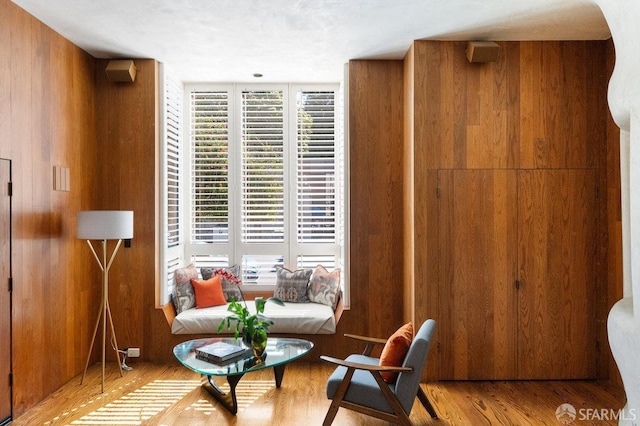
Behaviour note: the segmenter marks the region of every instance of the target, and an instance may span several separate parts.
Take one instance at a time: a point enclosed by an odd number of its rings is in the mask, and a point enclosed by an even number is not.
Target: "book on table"
[[[252,353],[251,349],[241,344],[238,345],[225,342],[217,342],[197,348],[196,351],[196,358],[209,362],[216,363],[222,363],[227,361],[241,358],[248,354]]]

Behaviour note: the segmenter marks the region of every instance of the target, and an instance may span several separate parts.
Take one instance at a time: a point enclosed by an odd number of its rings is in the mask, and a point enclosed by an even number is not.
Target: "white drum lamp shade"
[[[77,239],[96,240],[129,239],[133,238],[133,211],[96,210],[94,211],[80,211],[77,215]]]

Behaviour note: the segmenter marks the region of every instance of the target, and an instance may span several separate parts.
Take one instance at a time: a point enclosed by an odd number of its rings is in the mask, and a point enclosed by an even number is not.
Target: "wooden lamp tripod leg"
[[[97,319],[95,325],[91,342],[84,370],[80,384],[84,384],[83,383],[91,356],[97,333],[97,332],[102,314],[102,304],[101,307],[98,313]]]
[[[120,376],[121,378],[123,374],[122,371],[122,364],[121,364],[118,350],[118,346],[114,327],[110,308],[108,301],[107,302],[107,310],[111,331],[114,346],[114,350],[116,355],[117,363],[119,370]]]

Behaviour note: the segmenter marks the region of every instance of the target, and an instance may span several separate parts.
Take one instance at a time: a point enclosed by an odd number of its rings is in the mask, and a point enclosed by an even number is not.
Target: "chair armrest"
[[[370,337],[351,334],[344,334],[344,336],[353,339],[365,342],[368,342],[376,344],[384,344],[388,341],[386,339],[382,339]]]
[[[386,344],[387,340],[386,339],[382,339],[350,334],[344,334],[345,337],[367,343],[366,344],[365,348],[362,353],[363,355],[370,356],[373,349],[376,345],[382,345]]]
[[[412,371],[412,368],[406,367],[384,366],[368,364],[352,362],[323,355],[319,357],[325,361],[338,365],[350,368],[360,369],[359,370],[373,371],[404,372],[408,372]]]

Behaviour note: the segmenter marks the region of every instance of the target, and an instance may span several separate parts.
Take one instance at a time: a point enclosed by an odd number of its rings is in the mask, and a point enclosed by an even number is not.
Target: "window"
[[[229,116],[228,112],[229,101],[227,92],[204,91],[202,92],[192,92],[190,96],[190,133],[191,143],[189,148],[191,157],[191,202],[190,215],[191,219],[190,240],[196,243],[223,243],[229,241],[229,169]]]
[[[241,151],[240,162],[241,178],[240,182],[241,208],[241,243],[283,243],[285,239],[285,166],[284,161],[285,133],[283,92],[279,90],[267,91],[254,91],[242,90],[241,95]]]
[[[320,263],[329,268],[344,268],[344,163],[341,130],[340,92],[337,85],[271,85],[267,86],[215,85],[189,85],[184,88],[184,133],[180,146],[175,148],[172,139],[165,138],[166,245],[164,251],[175,253],[162,259],[168,276],[178,264],[194,263],[199,267],[241,264],[243,273],[243,284],[257,290],[270,289],[275,283],[276,266],[284,266],[293,269],[304,267],[312,268]],[[167,301],[173,283],[168,283],[164,293]],[[171,121],[167,115],[165,126]]]

